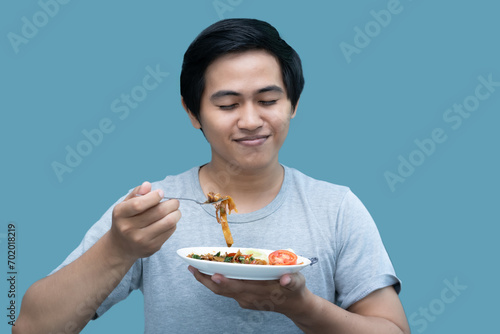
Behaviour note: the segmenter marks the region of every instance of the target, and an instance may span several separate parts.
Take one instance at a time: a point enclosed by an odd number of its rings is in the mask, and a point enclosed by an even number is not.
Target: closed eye
[[[223,105],[217,106],[222,110],[230,110],[234,109],[237,105],[236,102],[235,104],[227,105]]]
[[[259,103],[265,106],[269,106],[274,104],[278,101],[276,100],[271,100],[267,101],[259,101]]]

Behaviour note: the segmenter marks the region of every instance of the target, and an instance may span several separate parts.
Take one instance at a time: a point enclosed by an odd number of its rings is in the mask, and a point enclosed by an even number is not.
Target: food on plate
[[[233,239],[228,225],[227,218],[227,214],[229,214],[233,211],[238,212],[235,204],[233,200],[230,196],[223,196],[218,193],[210,192],[207,195],[208,200],[206,201],[209,203],[216,202],[218,203],[214,203],[216,211],[216,218],[219,224],[221,224],[225,240],[228,247],[231,247],[233,243]],[[217,201],[223,198],[221,202],[217,202]]]
[[[297,264],[297,255],[294,253],[290,251],[286,250],[277,250],[269,254],[269,263],[272,265],[293,265]]]
[[[215,254],[207,253],[209,254],[204,254],[200,255],[192,253],[186,256],[191,258],[209,261],[222,262],[235,263],[246,264],[267,265],[267,261],[260,259],[252,257],[253,254],[244,254],[239,250],[235,253],[225,253],[224,255],[219,252]]]
[[[271,265],[296,265],[298,258],[296,254],[290,251],[286,250],[277,250],[269,254],[268,261],[253,255],[255,253],[245,254],[239,250],[235,253],[225,253],[223,256],[220,251],[215,254],[211,253],[203,254],[199,254],[191,253],[186,256],[190,258],[208,261],[223,262],[244,264]]]

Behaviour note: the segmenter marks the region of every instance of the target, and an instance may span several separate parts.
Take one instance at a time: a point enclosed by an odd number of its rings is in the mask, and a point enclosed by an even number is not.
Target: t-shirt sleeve
[[[118,285],[103,302],[97,310],[95,319],[103,314],[115,304],[124,299],[134,290],[141,288],[142,282],[142,262],[140,258],[133,265]],[[71,263],[77,259],[95,244],[111,227],[112,212],[114,205],[88,230],[81,242],[76,249],[72,251],[68,257],[56,268],[48,275],[51,275]],[[102,290],[102,294],[107,294],[110,290],[106,291]],[[115,203],[115,205],[123,200],[123,198]]]
[[[401,283],[396,275],[392,264],[384,246],[377,228],[370,214],[358,198],[349,190],[345,196],[338,213],[337,238],[335,281],[337,301],[340,306],[345,309],[374,291],[391,285],[395,287],[397,294],[400,290]]]

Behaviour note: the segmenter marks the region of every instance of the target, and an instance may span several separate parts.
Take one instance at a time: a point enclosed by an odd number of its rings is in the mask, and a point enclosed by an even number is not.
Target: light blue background
[[[339,46],[343,42],[354,45],[355,27],[364,28],[373,18],[369,12],[385,9],[391,1],[307,1],[221,0],[233,9],[222,13],[223,17],[251,17],[269,21],[300,54],[305,72],[306,86],[287,141],[281,152],[281,162],[316,178],[351,187],[373,215],[403,285],[401,298],[408,316],[413,316],[412,333],[486,333],[497,327],[499,222],[497,211],[500,163],[498,157],[500,110],[500,86],[455,130],[442,119],[446,110],[475,92],[479,75],[500,82],[499,3],[495,1],[448,1],[400,0],[399,12],[348,64]],[[63,5],[16,54],[7,36],[10,32],[21,35],[24,15],[30,20],[42,9],[36,1],[3,2],[0,6],[1,169],[1,197],[0,266],[6,274],[6,225],[14,221],[18,230],[18,291],[21,296],[31,284],[53,270],[80,241],[86,231],[117,198],[144,180],[154,181],[209,161],[209,148],[199,131],[192,128],[179,102],[179,76],[183,53],[199,31],[220,18],[212,1],[73,1]],[[141,333],[144,327],[142,294],[136,292],[85,329],[84,333]],[[64,162],[67,144],[74,148],[84,138],[81,131],[94,129],[103,118],[111,119],[115,127],[89,155],[60,182],[50,165],[55,161]],[[448,138],[392,192],[383,175],[387,170],[397,174],[399,154],[406,158],[417,148],[413,140],[429,138],[434,128],[442,128]],[[148,66],[157,66],[169,75],[124,121],[111,111],[111,102],[141,83]],[[438,307],[445,280],[455,281],[467,288],[423,327],[420,308]],[[5,315],[7,285],[3,278],[0,289],[2,305],[0,332],[9,329]]]

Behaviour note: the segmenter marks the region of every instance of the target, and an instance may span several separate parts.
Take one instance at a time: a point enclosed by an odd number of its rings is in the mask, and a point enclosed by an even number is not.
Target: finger
[[[268,296],[271,292],[278,285],[278,281],[272,280],[268,281],[268,280],[261,281],[257,280],[246,280],[234,279],[228,278],[221,274],[216,273],[209,277],[212,282],[216,284],[214,289],[211,290],[221,295],[233,297],[237,295],[242,297],[244,293],[245,295],[250,296]]]
[[[208,275],[203,274],[197,269],[191,266],[188,266],[188,270],[192,273],[196,280],[205,286],[213,292],[218,294],[218,284],[212,281],[210,276]]]
[[[137,194],[142,195],[144,195],[150,192],[152,187],[151,183],[147,182],[143,182],[143,183],[139,188],[137,192]]]
[[[170,220],[166,223],[162,225],[163,221],[152,223],[149,227],[143,228],[138,230],[134,241],[143,245],[146,255],[142,257],[150,256],[160,250],[163,245],[170,237],[174,233],[176,229],[176,223],[180,217],[180,211],[175,211],[177,212],[172,213],[167,217],[163,220]]]
[[[131,198],[120,203],[116,206],[117,214],[122,217],[132,217],[137,215],[141,213],[158,204],[163,198],[163,192],[161,189],[153,192],[150,192],[140,197],[134,196]],[[142,188],[137,191],[144,191]]]
[[[159,243],[163,244],[174,232],[176,228],[177,223],[181,217],[181,212],[177,210],[170,213],[166,216],[143,229],[152,236],[152,243]]]
[[[300,273],[297,273],[293,274],[286,274],[281,277],[279,281],[281,286],[289,290],[294,291],[299,289],[305,285],[305,280],[304,276]]]
[[[150,244],[155,248],[155,252],[161,249],[161,248],[165,243],[172,235],[175,231],[176,230],[176,226],[174,225],[173,227],[161,234],[156,236],[153,240],[151,240]]]
[[[146,181],[132,190],[125,199],[125,201],[135,197],[137,196],[137,194],[143,195],[151,191],[151,183],[150,183]]]
[[[177,211],[179,208],[179,200],[169,200],[160,203],[135,216],[134,221],[135,226],[141,227],[145,227],[153,224],[161,220],[167,216],[171,213]]]

